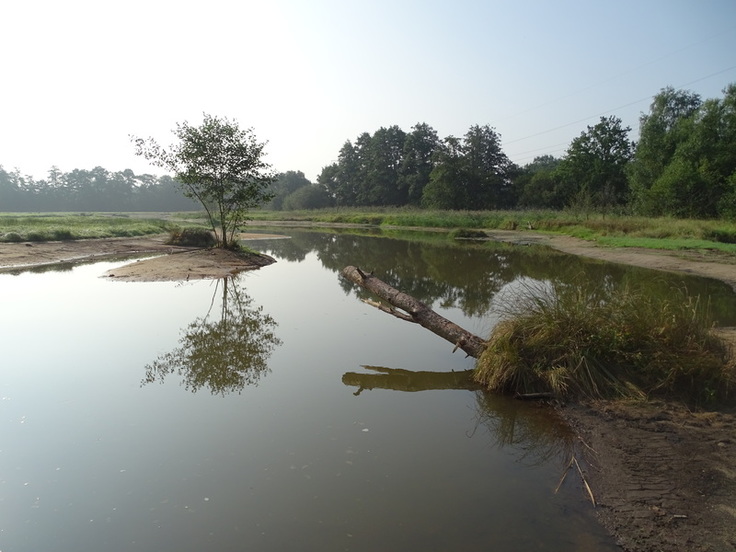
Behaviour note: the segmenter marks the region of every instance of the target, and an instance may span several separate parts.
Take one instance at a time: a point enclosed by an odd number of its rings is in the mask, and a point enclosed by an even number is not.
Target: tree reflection
[[[234,276],[217,281],[210,309],[204,317],[197,318],[183,330],[177,348],[163,355],[147,366],[143,385],[158,381],[162,383],[169,374],[177,373],[183,378],[182,385],[193,392],[208,387],[213,394],[224,395],[231,392],[241,392],[246,385],[254,385],[269,372],[267,360],[275,347],[281,344],[281,340],[276,337],[272,330],[278,325],[271,316],[263,313],[263,307],[252,307],[253,300],[238,287]],[[211,315],[220,286],[222,291],[219,319],[212,319]]]
[[[494,298],[499,291],[522,278],[555,284],[577,286],[581,281],[604,282],[608,285],[629,287],[650,295],[668,297],[673,287],[688,289],[690,294],[710,297],[714,316],[720,325],[736,325],[736,296],[726,283],[587,259],[562,253],[543,245],[518,245],[491,241],[481,242],[453,242],[442,233],[416,232],[395,235],[375,230],[359,235],[356,230],[320,232],[289,229],[290,240],[273,240],[263,246],[273,255],[301,262],[309,253],[315,253],[324,267],[338,273],[347,265],[358,266],[392,286],[431,306],[460,309],[466,316],[486,316],[494,305]],[[354,294],[361,298],[369,298],[371,293],[341,278],[338,282],[346,294]]]

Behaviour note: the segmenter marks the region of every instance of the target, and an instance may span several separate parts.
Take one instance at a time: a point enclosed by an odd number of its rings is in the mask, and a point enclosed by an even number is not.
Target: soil
[[[0,272],[17,272],[26,269],[65,263],[86,262],[114,258],[142,257],[141,259],[108,272],[104,276],[123,281],[176,281],[226,277],[245,270],[257,269],[276,261],[267,255],[249,253],[245,254],[221,249],[205,249],[170,245],[166,243],[169,235],[159,235],[137,238],[123,238],[12,244],[0,242]],[[238,238],[244,242],[250,239],[281,238],[285,236],[269,234],[243,234]]]
[[[614,537],[623,550],[647,552],[674,551],[704,552],[736,551],[736,412],[732,409],[725,411],[692,411],[682,405],[662,402],[640,402],[634,403],[603,401],[584,405],[567,405],[560,411],[579,437],[584,477],[591,487],[599,519]]]
[[[533,243],[547,245],[563,252],[604,261],[672,272],[685,273],[720,280],[728,284],[736,291],[736,256],[714,250],[667,251],[638,248],[615,248],[599,246],[594,242],[563,235],[536,234],[531,232],[505,231],[492,230],[487,232],[492,240],[520,243]]]
[[[597,516],[625,551],[638,552],[707,552],[736,551],[736,406],[714,411],[694,411],[682,405],[666,402],[644,402],[600,401],[562,406],[561,413],[578,435],[578,452],[582,473],[595,499]],[[244,257],[229,252],[176,247],[164,244],[166,235],[142,238],[22,244],[0,243],[0,272],[17,272],[29,268],[63,262],[79,262],[125,255],[160,255],[109,271],[106,277],[129,281],[215,278],[262,266],[274,261],[270,257],[249,255]],[[687,273],[722,280],[736,289],[736,257],[712,252],[676,252],[597,247],[594,243],[564,236],[550,236],[526,232],[489,231],[492,238],[503,241],[546,244],[565,252],[608,261],[662,270]],[[736,341],[736,329],[726,329],[722,334],[732,341]],[[262,233],[242,238],[265,238]]]

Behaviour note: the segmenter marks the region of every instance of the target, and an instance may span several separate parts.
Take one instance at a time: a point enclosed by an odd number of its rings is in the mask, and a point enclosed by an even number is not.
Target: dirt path
[[[562,408],[562,414],[579,435],[584,472],[598,503],[596,510],[602,522],[617,539],[623,550],[635,552],[717,552],[736,551],[736,409],[713,412],[693,412],[681,406],[665,403],[629,403],[597,402],[589,405],[573,405]],[[12,272],[27,267],[139,254],[162,253],[161,258],[132,263],[107,275],[121,279],[184,279],[188,277],[217,277],[249,267],[242,265],[242,259],[223,258],[206,252],[165,245],[165,235],[145,238],[22,244],[0,243],[0,272]],[[546,244],[565,252],[602,260],[668,271],[688,273],[721,280],[736,288],[736,258],[727,255],[605,248],[571,237],[494,230],[487,232],[497,240]]]

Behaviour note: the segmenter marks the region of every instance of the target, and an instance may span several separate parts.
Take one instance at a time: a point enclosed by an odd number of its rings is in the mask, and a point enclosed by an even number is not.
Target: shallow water
[[[227,282],[123,283],[99,277],[122,262],[94,263],[59,272],[0,275],[0,296],[3,376],[0,380],[0,551],[305,550],[616,550],[597,524],[575,477],[568,477],[558,493],[554,492],[569,456],[565,430],[545,409],[465,388],[438,389],[438,376],[408,379],[402,371],[461,372],[472,367],[472,360],[450,353],[452,347],[425,330],[385,315],[357,300],[359,294],[336,274],[346,264],[357,264],[432,305],[447,317],[476,333],[487,333],[495,320],[488,312],[498,293],[522,279],[584,274],[617,282],[635,278],[654,289],[663,289],[661,276],[525,249],[454,246],[372,237],[294,232],[292,239],[253,244],[277,257],[278,263]],[[714,283],[699,281],[727,312],[734,298]]]

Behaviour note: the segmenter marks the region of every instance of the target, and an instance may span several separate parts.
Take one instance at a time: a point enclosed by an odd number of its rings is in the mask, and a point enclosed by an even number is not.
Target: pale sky
[[[156,138],[163,146],[171,143],[176,122],[200,123],[203,112],[236,120],[243,128],[252,127],[259,140],[268,142],[266,159],[276,171],[301,170],[313,182],[324,167],[335,161],[343,142],[394,124],[409,132],[415,123],[428,123],[441,137],[464,135],[471,125],[489,125],[499,131],[506,154],[522,166],[540,154],[562,155],[572,139],[603,116],[618,115],[637,140],[639,115],[648,111],[651,98],[665,86],[683,87],[707,98],[721,98],[723,87],[736,81],[736,0],[507,0],[282,0],[254,1],[127,0],[119,3],[94,0],[4,0],[0,6],[0,166],[44,179],[53,164],[65,172],[101,166],[113,172],[131,167],[136,173],[161,173],[136,156],[128,135]]]

